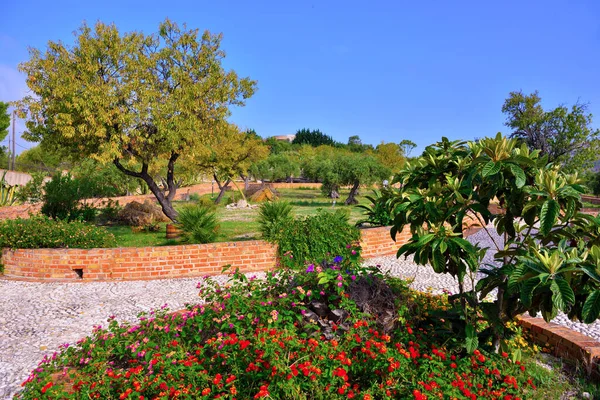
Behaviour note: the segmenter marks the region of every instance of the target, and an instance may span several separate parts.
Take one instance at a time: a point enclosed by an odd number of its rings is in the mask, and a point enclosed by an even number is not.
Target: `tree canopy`
[[[208,156],[200,157],[198,165],[200,170],[210,174],[218,185],[220,192],[216,200],[217,204],[221,200],[224,193],[230,182],[238,177],[245,177],[248,173],[249,168],[254,164],[267,157],[269,152],[268,148],[258,136],[252,131],[242,132],[234,125],[225,123],[217,130],[217,134],[214,140],[206,146]]]
[[[305,129],[298,130],[292,143],[295,144],[308,144],[314,147],[322,145],[334,145],[335,143],[332,137],[325,134],[318,130],[311,130],[304,128]]]
[[[140,32],[120,33],[116,26],[98,22],[93,28],[84,24],[77,34],[75,44],[69,47],[60,42],[49,42],[45,54],[35,48],[30,51],[30,60],[20,65],[20,71],[27,73],[27,83],[33,94],[19,103],[19,107],[28,118],[26,139],[60,146],[81,157],[90,157],[104,163],[112,163],[123,173],[143,180],[156,197],[168,217],[175,221],[177,214],[171,203],[175,195],[175,164],[180,157],[200,158],[208,155],[206,145],[215,137],[215,128],[230,115],[229,107],[233,105],[242,106],[256,89],[256,82],[248,78],[241,78],[233,71],[226,71],[221,64],[225,54],[220,48],[222,36],[178,26],[167,19],[159,25],[158,33],[149,35]],[[149,170],[160,161],[166,164],[166,184],[168,192],[164,194]]]
[[[567,171],[587,170],[598,158],[600,130],[592,128],[592,116],[588,111],[587,104],[577,103],[570,108],[562,105],[550,110],[546,111],[541,107],[541,98],[537,91],[526,96],[522,91],[512,92],[503,104],[502,111],[507,117],[505,125],[512,129],[511,138],[516,138],[527,144],[530,148],[540,150],[541,155],[547,155],[549,162],[561,164]]]

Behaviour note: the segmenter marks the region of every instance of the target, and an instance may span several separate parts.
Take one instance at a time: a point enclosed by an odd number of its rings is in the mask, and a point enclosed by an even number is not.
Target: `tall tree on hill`
[[[158,33],[149,35],[139,32],[121,34],[115,26],[98,22],[93,28],[84,24],[77,34],[76,43],[70,47],[58,42],[49,42],[45,54],[36,49],[30,50],[30,60],[20,65],[20,70],[27,74],[27,83],[33,94],[19,103],[22,114],[28,117],[26,138],[32,141],[52,144],[67,149],[73,154],[83,158],[89,157],[105,163],[113,163],[122,173],[143,180],[157,199],[167,217],[176,221],[177,213],[171,204],[176,192],[175,165],[180,158],[202,158],[205,146],[215,135],[216,127],[230,115],[229,106],[234,105],[242,106],[255,91],[256,83],[248,78],[241,78],[233,71],[226,71],[221,64],[225,54],[220,48],[222,36],[178,26],[167,19],[159,25]],[[160,161],[166,164],[166,193],[159,187],[158,179],[149,172]]]
[[[588,111],[588,105],[577,103],[570,108],[562,105],[550,110],[546,111],[541,107],[541,99],[537,92],[527,95],[520,91],[518,92],[512,92],[503,104],[502,111],[507,117],[505,125],[512,129],[511,138],[516,138],[526,143],[530,148],[540,150],[541,154],[548,156],[548,162],[561,164],[567,172],[584,171],[590,168],[597,159],[600,148],[600,130],[592,128],[592,116]]]
[[[334,145],[335,143],[332,137],[327,135],[323,133],[318,130],[311,130],[304,128],[305,129],[298,130],[292,143],[295,144],[308,144],[314,147],[322,145]]]

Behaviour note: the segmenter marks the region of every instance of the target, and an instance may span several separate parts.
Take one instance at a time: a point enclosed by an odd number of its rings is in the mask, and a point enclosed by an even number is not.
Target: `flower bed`
[[[169,313],[166,309],[142,315],[138,324],[120,324],[112,318],[107,329],[96,328],[91,336],[72,346],[65,345],[62,352],[44,360],[25,382],[20,398],[113,398],[128,399],[181,398],[245,398],[316,399],[356,398],[365,399],[394,398],[430,399],[435,398],[535,398],[537,384],[551,381],[551,374],[531,364],[522,364],[507,353],[497,354],[487,352],[485,343],[477,350],[467,353],[462,343],[447,329],[452,319],[447,297],[434,297],[409,291],[405,282],[381,275],[374,270],[358,267],[359,252],[350,246],[347,254],[337,257],[334,263],[307,266],[299,272],[284,270],[269,272],[263,281],[233,271],[229,284],[222,288],[208,276],[199,286],[204,305],[189,306],[185,312]],[[448,313],[447,321],[432,317],[437,313]]]

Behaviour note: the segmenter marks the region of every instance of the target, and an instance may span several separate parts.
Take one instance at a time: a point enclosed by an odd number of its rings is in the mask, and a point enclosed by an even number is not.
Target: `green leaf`
[[[470,325],[467,325],[465,329],[466,337],[465,347],[468,353],[471,353],[478,348],[478,340],[477,333],[474,327]]]
[[[551,285],[551,289],[553,293],[552,300],[555,306],[559,309],[566,312],[568,307],[575,302],[575,297],[574,293],[572,289],[567,281],[561,278],[557,278],[552,281]]]
[[[439,245],[439,249],[442,254],[446,252],[448,246],[447,245],[445,241],[446,240],[442,240]]]
[[[521,287],[521,300],[526,307],[531,307],[532,299],[534,291],[540,283],[540,279],[538,277],[534,277],[524,281]]]
[[[545,236],[549,234],[556,222],[559,214],[560,209],[560,205],[557,201],[552,199],[548,199],[541,207],[540,218],[540,233]]]
[[[585,302],[583,306],[582,311],[583,322],[589,324],[595,322],[598,318],[600,314],[600,290],[596,290],[589,295]]]
[[[483,177],[486,177],[491,176],[497,174],[500,170],[501,165],[500,163],[496,163],[492,161],[490,161],[483,167],[482,172]]]
[[[522,188],[525,185],[526,181],[526,176],[522,168],[514,164],[509,164],[509,168],[512,174],[514,175],[515,179],[515,183],[518,188]]]

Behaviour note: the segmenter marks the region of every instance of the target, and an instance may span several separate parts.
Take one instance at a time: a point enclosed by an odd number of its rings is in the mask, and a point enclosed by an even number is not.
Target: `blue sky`
[[[597,0],[545,1],[334,1],[148,1],[138,2],[122,0],[94,2],[80,1],[16,1],[3,3],[0,27],[0,100],[15,100],[26,92],[25,79],[16,72],[17,64],[28,59],[27,47],[44,48],[49,39],[73,43],[73,33],[84,22],[114,22],[122,32],[136,30],[152,33],[165,17],[192,27],[225,34],[222,45],[228,56],[224,65],[258,81],[258,91],[247,103],[246,107],[233,110],[231,120],[242,127],[253,128],[264,137],[292,133],[303,127],[318,129],[345,143],[350,135],[359,135],[364,143],[397,142],[409,138],[419,145],[418,150],[442,137],[467,139],[506,132],[501,106],[511,90],[539,91],[546,108],[582,101],[589,102],[591,112],[597,116],[594,126],[600,127],[600,4]],[[19,151],[32,145],[20,140]]]

